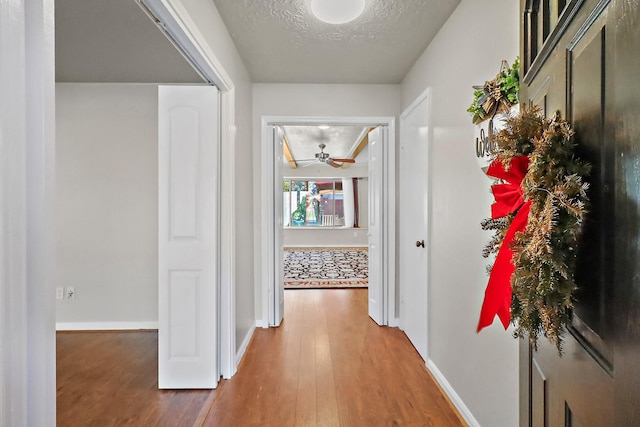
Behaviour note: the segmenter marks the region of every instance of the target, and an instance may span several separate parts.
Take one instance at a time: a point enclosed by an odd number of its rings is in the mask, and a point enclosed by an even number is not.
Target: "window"
[[[283,223],[285,227],[358,227],[358,184],[359,178],[330,178],[300,179],[284,178],[283,183]]]

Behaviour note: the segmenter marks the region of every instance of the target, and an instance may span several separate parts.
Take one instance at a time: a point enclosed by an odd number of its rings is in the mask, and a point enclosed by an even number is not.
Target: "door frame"
[[[406,121],[408,116],[420,105],[425,102],[428,109],[428,114],[426,120],[428,128],[426,138],[426,157],[424,166],[426,175],[426,189],[427,193],[426,198],[426,226],[425,249],[427,250],[426,271],[425,307],[427,323],[427,335],[425,349],[425,364],[427,364],[429,359],[429,311],[431,275],[431,255],[430,251],[431,245],[431,165],[433,132],[433,128],[431,124],[432,98],[431,93],[431,88],[427,88],[400,114],[400,139],[404,140],[406,129]],[[403,301],[407,296],[403,290],[401,281],[399,285],[400,308],[399,323],[400,329],[405,330],[405,318],[403,318]],[[399,160],[400,170],[403,170],[402,166],[402,158],[401,154]],[[397,267],[401,270],[401,263]],[[400,230],[398,230],[399,236],[401,235]]]
[[[275,247],[275,219],[276,208],[274,203],[275,189],[273,185],[275,177],[275,167],[282,167],[277,162],[275,144],[270,144],[269,132],[270,126],[283,125],[299,126],[304,125],[330,125],[383,126],[387,127],[387,143],[384,148],[383,177],[383,191],[387,202],[384,208],[382,225],[383,229],[383,255],[389,262],[381,280],[384,299],[383,303],[385,320],[384,324],[390,326],[398,326],[396,314],[396,282],[395,278],[396,266],[396,211],[395,207],[396,197],[396,176],[395,117],[389,116],[384,117],[296,116],[261,116],[261,143],[264,154],[260,160],[261,172],[261,206],[265,207],[261,216],[261,261],[260,280],[257,286],[261,287],[258,291],[261,296],[260,304],[262,316],[257,322],[258,326],[265,328],[277,325],[274,316],[277,293],[275,291],[275,251],[283,249]]]
[[[170,34],[174,44],[184,57],[200,74],[218,87],[220,95],[220,131],[218,159],[218,198],[216,207],[219,219],[218,228],[219,243],[217,260],[218,274],[217,290],[218,294],[218,329],[217,333],[219,346],[219,374],[227,380],[237,372],[235,305],[235,270],[236,266],[235,241],[235,153],[236,137],[235,114],[235,85],[209,44],[199,30],[180,0],[144,0],[142,1],[162,22],[164,32]]]
[[[22,0],[2,3],[0,17],[0,85],[3,95],[0,99],[0,313],[0,338],[3,342],[0,357],[0,425],[55,425],[56,414],[55,341],[55,290],[51,279],[55,272],[54,223],[55,201],[55,91],[54,64],[54,0]]]

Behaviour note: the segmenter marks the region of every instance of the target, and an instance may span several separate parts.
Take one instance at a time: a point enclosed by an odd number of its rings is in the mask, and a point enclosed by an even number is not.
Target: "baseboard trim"
[[[427,363],[427,369],[429,370],[440,386],[447,395],[460,414],[469,426],[470,427],[481,427],[479,423],[475,418],[471,412],[440,370],[439,370],[434,362],[430,358]]]
[[[246,351],[257,326],[253,325],[247,333],[240,346],[236,354],[235,361],[235,371],[237,372],[238,367],[240,362]]]
[[[56,331],[102,331],[147,330],[158,330],[158,322],[56,322]]]
[[[267,320],[261,319],[256,321],[256,327],[259,328],[267,329],[270,327]]]
[[[389,327],[398,327],[399,329],[400,323],[400,319],[396,317],[392,318],[390,318],[389,323]]]

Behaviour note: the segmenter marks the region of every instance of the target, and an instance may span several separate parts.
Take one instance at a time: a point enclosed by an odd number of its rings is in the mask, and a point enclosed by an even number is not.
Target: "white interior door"
[[[400,325],[423,359],[427,361],[428,325],[427,311],[428,263],[429,248],[428,239],[428,214],[429,210],[428,177],[428,129],[429,106],[428,97],[424,96],[401,116],[400,178],[399,189],[400,206],[399,213],[400,237],[399,235]]]
[[[274,140],[275,155],[276,163],[274,166],[274,175],[275,179],[274,186],[274,219],[273,223],[275,228],[274,233],[274,251],[275,259],[274,280],[274,301],[272,326],[280,326],[284,315],[284,273],[283,230],[283,177],[282,173],[283,157],[283,143],[284,133],[282,127],[278,126],[273,126],[272,133]]]
[[[218,90],[211,86],[159,86],[159,316],[158,353],[159,363],[158,382],[161,389],[215,388],[218,382],[217,361],[217,220],[219,127]]]
[[[385,317],[385,302],[382,282],[385,265],[383,254],[383,188],[384,182],[383,151],[387,129],[383,127],[377,127],[369,133],[369,213],[368,236],[369,278],[368,292],[369,300],[368,308],[370,317],[379,325],[385,325],[387,321]]]

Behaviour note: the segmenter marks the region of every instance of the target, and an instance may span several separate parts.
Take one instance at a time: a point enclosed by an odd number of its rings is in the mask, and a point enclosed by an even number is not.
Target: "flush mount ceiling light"
[[[320,20],[332,24],[341,24],[349,22],[360,16],[365,7],[365,0],[311,0],[311,12]]]

